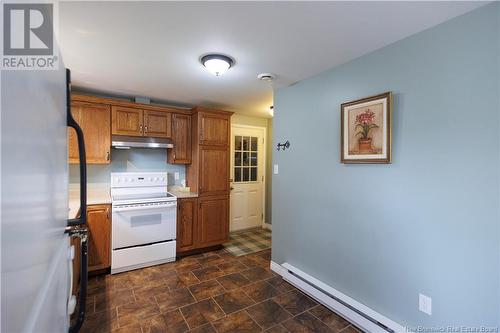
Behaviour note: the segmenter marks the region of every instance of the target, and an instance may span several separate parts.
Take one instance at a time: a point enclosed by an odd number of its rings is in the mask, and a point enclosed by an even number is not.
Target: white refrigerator
[[[72,258],[69,234],[77,230],[85,241],[85,228],[67,226],[82,224],[84,220],[68,221],[68,187],[67,132],[69,102],[68,81],[65,69],[56,70],[1,71],[1,149],[0,154],[1,220],[1,307],[0,311],[1,332],[77,332],[84,317],[86,286],[86,246],[84,242],[81,270],[82,276],[80,283],[82,290],[75,312],[74,327],[70,326],[70,313],[75,306],[75,298],[71,293]],[[83,199],[82,213],[86,211],[85,194],[85,162],[81,168]]]

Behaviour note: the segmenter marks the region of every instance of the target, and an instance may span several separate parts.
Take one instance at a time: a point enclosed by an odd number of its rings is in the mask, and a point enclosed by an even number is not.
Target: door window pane
[[[242,160],[242,153],[240,152],[235,152],[234,166],[237,167],[237,166],[241,166]]]
[[[242,137],[240,136],[235,136],[234,141],[235,139],[235,151],[241,151]]]
[[[248,151],[249,149],[249,145],[250,137],[243,137],[243,146],[242,150],[244,151]]]
[[[257,167],[253,167],[249,169],[251,170],[251,171],[250,180],[251,181],[257,181]]]
[[[255,137],[251,137],[251,150],[253,151],[257,151],[257,139],[259,138]]]
[[[243,152],[243,166],[249,166],[249,153],[247,152]]]
[[[235,178],[235,182],[241,182],[241,169],[240,167],[236,167],[234,171],[235,171],[234,174]]]
[[[243,168],[243,181],[249,181],[249,168]]]
[[[257,153],[252,152],[251,154],[251,158],[250,160],[251,162],[251,166],[257,166]]]

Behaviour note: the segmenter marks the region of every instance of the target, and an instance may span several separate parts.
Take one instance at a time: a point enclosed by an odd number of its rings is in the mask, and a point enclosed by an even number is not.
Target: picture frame
[[[390,164],[392,161],[392,91],[341,104],[341,163],[351,164]]]

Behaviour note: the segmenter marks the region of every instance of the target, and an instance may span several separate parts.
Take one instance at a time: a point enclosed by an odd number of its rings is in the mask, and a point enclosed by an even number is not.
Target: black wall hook
[[[284,150],[288,149],[290,147],[290,143],[288,140],[284,143],[278,143],[277,146],[277,150],[280,151],[281,149]]]

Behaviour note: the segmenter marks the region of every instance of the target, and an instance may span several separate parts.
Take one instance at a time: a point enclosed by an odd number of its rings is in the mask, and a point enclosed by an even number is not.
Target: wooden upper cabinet
[[[172,136],[174,147],[175,148],[167,150],[168,158],[168,163],[173,164],[191,164],[191,116],[187,115],[179,114],[174,114],[172,117]]]
[[[228,240],[229,232],[229,200],[227,196],[199,198],[198,223],[198,230],[197,234],[199,247],[205,247],[224,243]]]
[[[193,249],[195,246],[195,227],[197,224],[197,213],[198,207],[196,198],[186,198],[182,199],[178,199],[177,228],[177,237],[176,239],[177,251],[181,252]]]
[[[139,109],[117,106],[112,106],[112,134],[116,135],[139,136],[143,136],[143,110]]]
[[[199,134],[199,138],[200,144],[205,145],[229,146],[229,141],[230,121],[226,115],[213,114],[205,113],[201,113],[200,116]]]
[[[84,102],[76,101],[71,102],[71,110],[73,117],[82,129],[84,136],[87,164],[105,164],[110,163],[111,133],[111,127],[110,106],[108,105]],[[68,155],[69,163],[79,163],[78,144],[76,134],[73,128],[68,128]]]
[[[97,270],[107,268],[111,266],[111,230],[110,209],[110,205],[93,205],[88,206],[87,217],[87,224],[89,231],[88,268],[89,266],[89,271]]]
[[[199,191],[199,195],[210,195],[229,194],[229,152],[227,148],[209,147],[200,147],[200,160],[199,173],[200,171],[199,180],[200,178]]]
[[[168,138],[172,138],[172,116],[170,112],[154,111],[144,110],[144,136],[155,137]]]

